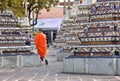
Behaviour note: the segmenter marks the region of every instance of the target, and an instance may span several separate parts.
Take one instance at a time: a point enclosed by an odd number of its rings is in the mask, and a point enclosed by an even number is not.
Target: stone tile
[[[2,58],[0,58],[0,65],[1,67],[2,59]]]
[[[85,67],[84,58],[78,58],[74,59],[74,73],[85,73]]]
[[[93,79],[89,78],[85,78],[87,79],[79,79],[79,81],[93,81]]]
[[[99,81],[120,81],[119,78],[119,76],[115,77],[117,76],[113,76],[99,75],[92,75],[82,74],[64,73],[63,70],[63,62],[59,62],[55,60],[56,56],[52,56],[51,58],[51,51],[48,56],[48,59],[50,59],[49,64],[48,66],[44,65],[38,66],[40,67],[33,67],[17,68],[12,68],[0,69],[0,81],[17,81],[15,80],[22,81],[31,81],[29,80],[34,81],[96,81],[94,80]],[[71,67],[71,64],[73,64],[73,58],[70,62],[69,60],[69,63],[65,65],[69,68],[65,68],[69,71],[73,71],[73,67]],[[79,68],[80,66],[78,65],[77,67]]]
[[[73,69],[74,66],[73,59],[71,58],[69,59],[64,59],[63,64],[63,71],[66,72],[73,72],[74,67]]]
[[[47,78],[42,81],[55,81],[55,78]]]
[[[117,68],[118,72],[117,72],[119,76],[120,74],[120,59],[116,59],[119,61],[117,61],[117,65],[118,67]]]
[[[57,80],[64,81],[62,80],[67,80],[67,77],[57,77]]]
[[[26,67],[35,66],[39,66],[41,62],[40,63],[40,59],[38,55],[31,55],[29,56],[21,56],[21,62],[22,60],[21,65],[21,66]]]
[[[116,73],[116,66],[114,66],[115,64],[114,63],[114,59],[110,58],[90,58],[89,61],[89,68],[88,66],[89,70],[89,73],[92,74],[100,74],[111,75],[115,75]],[[115,58],[115,60],[116,60],[116,59]]]
[[[18,62],[19,58],[19,56],[2,56],[4,57],[0,57],[1,59],[1,68],[14,67],[18,67],[19,66]]]
[[[120,81],[120,80],[114,80],[116,79],[112,80],[108,80],[111,81]]]

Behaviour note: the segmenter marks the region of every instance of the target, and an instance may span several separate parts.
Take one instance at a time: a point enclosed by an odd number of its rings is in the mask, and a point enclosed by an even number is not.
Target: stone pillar
[[[51,31],[51,44],[53,44],[53,31]]]
[[[24,25],[29,25],[29,21],[28,17],[27,6],[29,3],[28,4],[27,0],[24,0],[25,8],[25,14],[24,21]]]
[[[70,3],[69,5],[70,1],[71,0],[68,0],[67,13],[68,11],[68,17],[70,20],[71,11],[70,13],[71,7]]]
[[[89,5],[93,3],[97,2],[97,0],[83,0],[82,5]]]
[[[78,11],[79,4],[80,6],[80,1],[79,0],[75,0],[73,3],[73,4],[71,12],[71,16],[76,16],[77,15],[79,10]]]
[[[66,2],[67,4],[66,0],[64,0],[64,4],[63,11],[64,17],[63,18],[64,20],[68,20],[69,19],[68,15],[69,13],[67,9],[67,5]]]

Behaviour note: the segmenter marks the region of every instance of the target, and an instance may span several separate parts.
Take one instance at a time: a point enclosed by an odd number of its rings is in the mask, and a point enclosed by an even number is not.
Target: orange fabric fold
[[[46,54],[47,47],[46,42],[46,38],[45,34],[41,33],[37,33],[34,38],[34,41],[36,46],[37,52],[40,56],[40,58],[45,58]]]

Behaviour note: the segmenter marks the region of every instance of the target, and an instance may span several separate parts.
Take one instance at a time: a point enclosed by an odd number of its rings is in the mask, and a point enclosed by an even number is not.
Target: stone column
[[[53,44],[53,31],[51,31],[51,44]]]
[[[87,5],[97,2],[97,0],[83,0],[82,4],[85,5]]]
[[[24,0],[25,8],[25,14],[24,21],[24,25],[29,25],[29,21],[28,17],[27,6],[29,3],[28,4],[27,0]]]
[[[77,16],[79,9],[78,11],[79,4],[80,6],[80,1],[79,0],[75,0],[73,3],[73,5],[71,11],[71,16]]]

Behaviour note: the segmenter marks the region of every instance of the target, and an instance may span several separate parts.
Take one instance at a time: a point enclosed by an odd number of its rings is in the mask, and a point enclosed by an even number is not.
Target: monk
[[[47,47],[46,40],[46,36],[43,32],[41,28],[40,27],[38,34],[37,32],[34,38],[35,45],[37,50],[37,52],[40,56],[40,58],[43,62],[44,60],[42,59],[45,59],[45,62],[47,66],[48,62],[46,58],[46,53]]]

